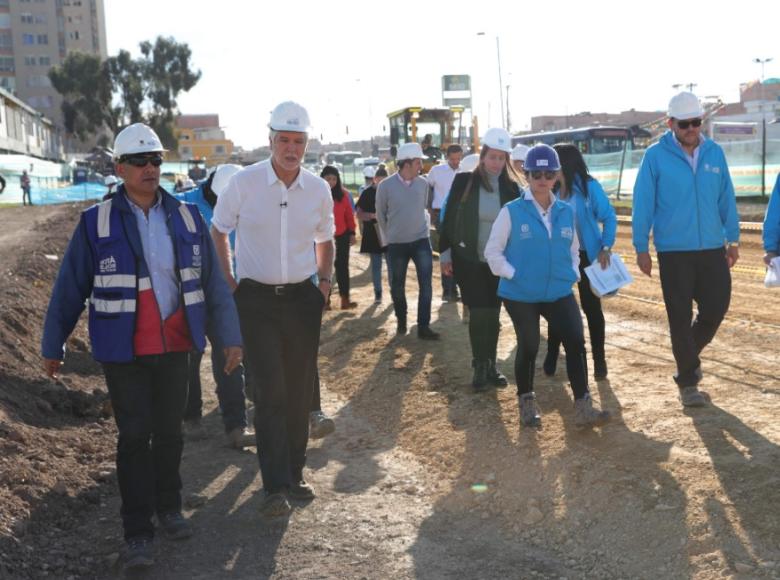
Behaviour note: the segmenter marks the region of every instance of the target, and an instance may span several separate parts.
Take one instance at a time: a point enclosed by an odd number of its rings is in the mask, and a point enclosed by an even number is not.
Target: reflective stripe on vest
[[[110,236],[110,217],[112,204],[112,200],[110,199],[106,201],[98,204],[97,228],[98,238],[106,238]]]
[[[136,276],[125,274],[113,274],[109,275],[94,275],[94,287],[101,288],[119,287],[124,288],[135,288],[136,284]]]
[[[149,277],[142,277],[141,279],[140,277],[138,284],[138,288],[139,292],[141,292],[147,290],[151,290],[152,287],[151,282],[151,278]]]
[[[182,204],[178,208],[182,218],[189,233],[197,233],[197,227],[192,215],[186,205]]]
[[[128,299],[113,300],[99,299],[91,297],[90,300],[96,312],[109,314],[124,313],[134,313],[136,309],[136,300]]]
[[[201,275],[201,270],[198,268],[188,267],[190,268],[186,268],[180,269],[180,273],[181,281],[184,282],[200,279]]]
[[[205,298],[203,290],[195,290],[197,291],[186,292],[183,294],[184,300],[185,305],[190,306],[199,303],[204,302]]]

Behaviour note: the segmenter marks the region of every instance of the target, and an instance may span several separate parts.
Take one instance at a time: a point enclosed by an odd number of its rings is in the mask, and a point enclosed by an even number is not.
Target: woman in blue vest
[[[588,385],[583,328],[578,306],[571,289],[579,274],[579,245],[575,230],[574,213],[570,205],[556,199],[553,190],[560,168],[559,156],[551,146],[539,144],[529,149],[524,168],[529,187],[521,197],[509,203],[499,212],[485,249],[485,256],[493,273],[500,277],[498,292],[512,320],[517,337],[515,368],[522,426],[541,427],[541,416],[536,404],[533,386],[534,370],[540,335],[540,316],[544,316],[549,326],[562,340],[566,353],[568,377],[574,394],[575,424],[580,427],[601,425],[609,420],[609,413],[593,407]]]
[[[562,176],[558,198],[572,205],[575,215],[575,228],[580,245],[580,279],[578,285],[580,303],[588,322],[595,379],[607,378],[607,366],[605,356],[605,321],[600,300],[591,290],[584,268],[597,260],[604,269],[609,266],[611,248],[614,244],[617,226],[616,214],[599,182],[590,176],[584,159],[578,148],[572,144],[561,144],[553,146],[560,158]],[[554,332],[548,331],[547,353],[543,367],[545,374],[552,377],[555,373],[561,340]]]

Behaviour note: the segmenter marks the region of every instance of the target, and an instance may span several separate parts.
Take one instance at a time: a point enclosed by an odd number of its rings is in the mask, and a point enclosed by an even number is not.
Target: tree
[[[145,122],[155,129],[166,146],[174,149],[176,144],[172,124],[178,111],[176,99],[180,93],[191,90],[201,78],[201,71],[191,69],[191,51],[187,43],[178,43],[172,38],[158,37],[154,43],[147,41],[140,43],[141,56],[135,59],[126,49],[102,62],[99,57],[78,53],[70,53],[60,66],[53,67],[49,73],[53,86],[63,97],[62,109],[66,131],[82,140],[98,133],[105,127],[116,133],[124,126],[136,122]]]

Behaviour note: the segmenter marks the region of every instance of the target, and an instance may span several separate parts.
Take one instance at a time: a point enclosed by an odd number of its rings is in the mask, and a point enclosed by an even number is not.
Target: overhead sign
[[[443,104],[445,107],[460,106],[471,109],[471,98],[448,98],[444,97],[443,100]]]
[[[471,91],[470,79],[470,75],[444,75],[442,78],[442,92],[461,91]]]

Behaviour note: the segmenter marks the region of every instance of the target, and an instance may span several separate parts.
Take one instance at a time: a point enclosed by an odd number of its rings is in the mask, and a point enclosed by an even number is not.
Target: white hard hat
[[[399,161],[409,159],[421,159],[425,157],[422,151],[420,144],[415,142],[408,142],[400,146],[397,151],[396,159]]]
[[[482,143],[492,149],[495,149],[510,153],[512,152],[511,137],[507,130],[496,127],[488,129],[483,138]]]
[[[363,174],[365,178],[373,178],[375,175],[376,171],[376,167],[374,166],[365,166],[363,170]]]
[[[272,112],[269,124],[269,128],[275,131],[308,132],[310,125],[310,121],[308,113],[304,107],[299,104],[292,101],[286,101],[276,106]]]
[[[211,186],[212,191],[218,196],[223,192],[231,177],[242,169],[241,166],[233,164],[221,164],[215,170]]]
[[[522,144],[517,144],[512,150],[511,156],[511,160],[516,160],[525,161],[528,152],[530,148],[529,146]]]
[[[135,123],[125,128],[116,136],[114,144],[114,158],[118,159],[123,156],[137,154],[157,152],[163,152],[167,150],[163,148],[161,141],[155,131],[147,125],[142,123]]]
[[[704,115],[704,111],[699,100],[694,93],[683,91],[673,97],[669,102],[668,117],[683,120],[701,117]]]
[[[480,157],[479,154],[474,153],[464,157],[461,162],[458,169],[458,173],[469,172],[473,171],[479,164]]]
[[[108,187],[115,185],[118,183],[118,178],[114,175],[109,175],[104,178],[104,185]]]

